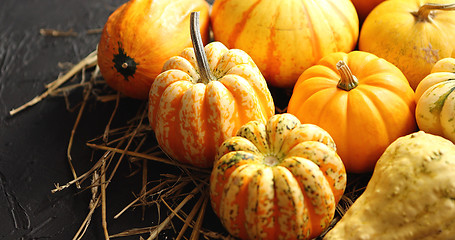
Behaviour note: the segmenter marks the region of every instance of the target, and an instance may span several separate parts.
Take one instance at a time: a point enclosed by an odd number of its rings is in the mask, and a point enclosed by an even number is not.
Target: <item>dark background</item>
[[[79,192],[74,186],[57,193],[50,193],[56,183],[63,185],[72,179],[66,155],[68,143],[78,111],[68,111],[63,97],[49,97],[37,104],[13,116],[9,116],[9,111],[22,105],[45,90],[44,85],[55,80],[59,73],[69,69],[63,69],[57,64],[67,62],[75,64],[85,57],[96,48],[100,34],[87,34],[88,30],[102,28],[109,15],[126,0],[2,0],[0,8],[0,239],[72,239],[74,235],[87,215],[90,191]],[[142,222],[140,209],[128,211],[118,219],[114,221],[113,216],[134,199],[133,192],[138,192],[137,178],[127,178],[130,169],[121,165],[118,173],[109,186],[107,194],[109,201],[107,218],[110,232],[112,234],[133,228],[150,226],[156,223],[149,213]],[[75,136],[72,154],[76,170],[79,175],[91,167],[92,150],[85,146],[86,141],[102,134],[114,107],[114,102],[102,103],[92,100],[87,106]],[[120,124],[136,114],[140,101],[127,99],[120,104],[121,115],[112,125]],[[100,209],[98,208],[83,239],[103,239]],[[64,37],[41,36],[39,31],[42,27],[64,31],[73,30],[78,36]],[[77,91],[70,96],[72,108],[80,101],[82,93]],[[119,239],[140,239],[136,236]]]

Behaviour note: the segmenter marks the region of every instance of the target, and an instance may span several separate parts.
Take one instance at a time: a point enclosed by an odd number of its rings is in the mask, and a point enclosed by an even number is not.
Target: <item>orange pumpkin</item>
[[[187,48],[178,56],[171,57],[164,65],[163,72],[155,80],[151,86],[149,98],[149,119],[156,136],[159,145],[171,157],[181,162],[204,168],[211,167],[215,158],[216,150],[223,141],[234,135],[239,128],[248,121],[255,120],[264,122],[274,114],[275,109],[272,97],[265,80],[253,61],[244,51],[236,49],[227,49],[222,43],[213,42],[204,47],[194,33],[194,48]],[[193,30],[199,29],[193,25]]]
[[[453,0],[404,0],[400,1],[386,1],[374,8],[362,26],[359,41],[359,50],[370,52],[392,63],[402,71],[410,83],[411,87],[415,89],[420,81],[429,74],[434,64],[440,59],[450,57],[455,57],[455,4]]]
[[[234,0],[216,0],[213,5],[211,19],[214,39],[223,43],[229,48],[237,48],[246,51],[253,59],[270,85],[278,87],[293,87],[299,76],[305,69],[314,64],[322,57],[332,52],[343,51],[347,52],[353,50],[356,45],[359,32],[359,25],[356,11],[350,0],[321,0],[317,1],[309,0],[256,1]]]
[[[391,63],[372,54],[360,51],[354,51],[350,53],[334,53],[325,57],[319,62],[302,73],[293,91],[287,111],[298,117],[302,122],[315,124],[328,131],[337,144],[337,151],[343,161],[348,172],[368,172],[373,170],[376,162],[389,144],[399,137],[413,132],[417,129],[414,114],[415,108],[414,93],[408,82],[400,70]]]
[[[357,11],[359,18],[360,21],[363,22],[371,11],[379,4],[386,0],[351,0],[355,7]]]
[[[191,46],[191,40],[189,30],[189,16],[192,11],[201,11],[201,31],[205,41],[208,42],[209,22],[209,4],[203,0],[131,0],[118,8],[110,15],[104,27],[98,46],[98,64],[102,75],[109,86],[129,97],[140,99],[147,99],[150,87],[156,76],[161,72],[164,62],[171,57],[177,55],[185,48]]]
[[[226,229],[234,236],[243,239],[312,239],[322,233],[329,225],[335,214],[335,208],[343,193],[346,186],[346,173],[342,162],[335,150],[335,144],[329,134],[319,127],[311,124],[303,124],[293,115],[286,113],[272,116],[266,123],[252,121],[241,127],[235,136],[226,140],[219,149],[216,162],[210,178],[210,189],[211,203],[215,212],[220,218]]]

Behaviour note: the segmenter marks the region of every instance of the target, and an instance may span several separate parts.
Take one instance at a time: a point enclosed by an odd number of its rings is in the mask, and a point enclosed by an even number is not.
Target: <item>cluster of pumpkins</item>
[[[334,216],[336,206],[345,191],[347,173],[373,172],[379,159],[393,142],[420,129],[455,141],[455,100],[453,95],[455,74],[455,10],[455,2],[448,0],[405,0],[369,1],[331,0],[317,1],[295,0],[275,1],[215,0],[212,6],[203,0],[130,0],[115,11],[106,22],[98,47],[98,65],[105,80],[113,88],[129,97],[147,100],[149,105],[149,121],[161,148],[176,161],[212,170],[210,185],[212,207],[231,235],[244,239],[311,239],[321,234],[329,225]],[[286,113],[276,115],[274,101],[269,90],[269,86],[293,89]]]

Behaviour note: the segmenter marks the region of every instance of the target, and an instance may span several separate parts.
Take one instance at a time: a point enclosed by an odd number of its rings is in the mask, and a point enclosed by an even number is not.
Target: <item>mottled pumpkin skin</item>
[[[202,84],[193,48],[187,48],[178,56],[171,57],[164,65],[163,71],[155,80],[151,86],[149,98],[149,120],[161,148],[173,158],[181,162],[204,168],[212,167],[217,149],[224,140],[235,135],[236,131],[244,124],[252,120],[264,122],[275,113],[275,109],[273,99],[264,78],[250,56],[240,49],[227,49],[222,43],[213,42],[205,46],[205,50],[210,68],[217,80]]]
[[[434,64],[440,59],[450,57],[455,57],[455,11],[432,11],[429,16],[428,20],[421,20],[414,16],[412,12],[417,12],[421,6],[427,3],[449,4],[455,2],[452,0],[403,0],[399,1],[386,1],[377,6],[370,14],[363,24],[360,34],[359,41],[359,50],[369,52],[387,60],[397,66],[404,74],[410,83],[411,87],[415,89],[420,81],[429,74]]]
[[[416,118],[419,129],[429,133],[441,136],[455,142],[455,75],[455,58],[446,58],[437,62],[434,66],[430,74],[423,79],[419,84],[416,90],[416,99],[417,103],[416,112]]]
[[[347,171],[359,173],[372,171],[376,162],[389,144],[399,137],[416,131],[414,92],[401,71],[391,63],[370,53],[359,51],[354,51],[350,53],[335,53],[328,55],[315,65],[303,72],[295,86],[288,107],[288,112],[298,117],[302,123],[310,123],[318,125],[327,131],[333,138],[337,145],[337,151],[344,163]],[[339,81],[341,77],[336,65],[341,59],[346,63],[358,81],[358,86],[350,91],[343,90],[337,87]]]
[[[256,121],[252,121],[241,127],[235,136],[226,140],[220,147],[210,180],[210,189],[211,203],[214,210],[227,230],[234,236],[243,239],[311,239],[321,234],[329,225],[334,215],[336,206],[344,192],[346,185],[346,173],[342,162],[335,150],[335,144],[329,134],[318,126],[310,124],[302,124],[295,116],[286,113],[275,115],[270,118],[266,124]]]
[[[98,64],[102,75],[109,86],[129,97],[140,99],[147,99],[150,87],[156,76],[161,73],[164,62],[171,57],[179,54],[184,48],[192,46],[190,34],[190,12],[195,11],[200,11],[200,30],[204,41],[208,42],[209,24],[209,4],[203,0],[131,0],[118,8],[110,15],[104,27],[98,46]]]
[[[310,0],[290,0],[272,1],[256,0],[252,1],[238,0],[216,0],[213,5],[211,17],[211,22],[215,40],[222,42],[229,48],[237,48],[246,51],[254,60],[270,85],[278,87],[292,87],[305,69],[314,64],[322,57],[332,52],[341,51],[347,52],[353,50],[356,45],[359,32],[359,24],[357,14],[353,5],[350,0],[320,0],[316,1]]]

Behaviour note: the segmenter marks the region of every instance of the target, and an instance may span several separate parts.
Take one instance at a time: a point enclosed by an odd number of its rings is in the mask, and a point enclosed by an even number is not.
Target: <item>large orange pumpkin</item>
[[[216,0],[213,5],[211,17],[211,22],[215,40],[223,43],[229,48],[241,49],[247,52],[253,59],[270,85],[278,87],[292,87],[305,69],[314,64],[322,57],[332,52],[343,51],[347,52],[353,50],[356,45],[359,31],[359,25],[356,10],[350,0],[296,0],[264,1],[256,0],[252,1],[238,0]]]
[[[316,124],[329,132],[337,145],[337,151],[343,161],[348,172],[365,172],[372,171],[376,162],[389,144],[399,137],[413,132],[417,129],[414,115],[415,109],[414,93],[408,82],[400,70],[389,62],[370,53],[358,51],[347,53],[334,53],[325,57],[315,65],[303,72],[296,84],[289,102],[288,111],[296,116],[304,123]]]
[[[141,99],[147,99],[150,87],[156,76],[161,72],[164,62],[171,57],[177,55],[185,48],[191,46],[191,41],[189,29],[191,11],[201,11],[201,32],[205,42],[208,42],[209,22],[209,4],[203,0],[131,0],[118,8],[110,15],[104,27],[98,46],[98,64],[102,75],[109,86],[129,97]]]
[[[455,4],[453,0],[394,0],[390,1],[386,1],[374,8],[362,26],[359,41],[359,50],[370,52],[396,65],[404,73],[414,90],[423,78],[429,74],[434,64],[440,59],[450,57],[455,57]]]
[[[319,127],[311,124],[303,124],[293,115],[286,113],[272,116],[266,123],[256,121],[252,121],[241,127],[235,136],[226,140],[219,149],[216,162],[211,174],[210,185],[211,202],[214,210],[227,230],[234,236],[243,239],[287,239],[291,240],[300,239],[312,239],[322,233],[329,225],[335,214],[335,208],[343,193],[346,186],[346,173],[342,162],[335,150],[335,144],[329,134]]]
[[[272,97],[264,78],[249,55],[242,50],[234,49],[228,50],[222,43],[213,42],[203,47],[202,43],[194,34],[194,48],[186,48],[180,55],[170,58],[163,67],[163,71],[155,80],[151,86],[149,100],[149,120],[161,148],[175,160],[196,166],[207,168],[212,166],[217,149],[222,142],[235,134],[242,125],[252,120],[264,122],[274,114],[275,109]]]

